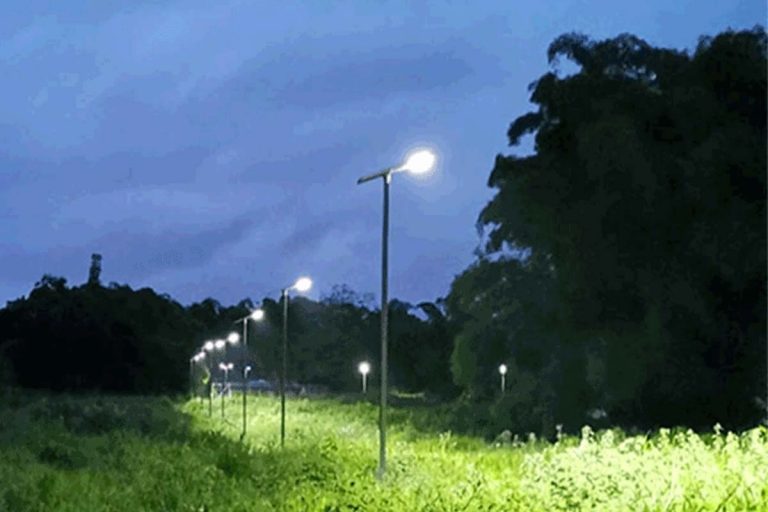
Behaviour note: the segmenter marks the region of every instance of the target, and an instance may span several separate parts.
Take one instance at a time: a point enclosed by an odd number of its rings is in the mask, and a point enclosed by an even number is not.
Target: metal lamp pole
[[[247,417],[247,373],[246,369],[247,349],[247,331],[248,317],[246,316],[243,320],[243,337],[242,362],[243,369],[242,406],[242,427],[241,440],[243,439],[246,433]]]
[[[377,477],[382,478],[386,470],[386,435],[387,419],[386,415],[387,401],[388,349],[388,255],[390,187],[392,175],[397,172],[408,171],[418,174],[427,172],[433,168],[435,161],[435,155],[429,150],[421,149],[411,153],[404,164],[397,167],[389,168],[374,174],[359,178],[356,184],[362,184],[382,177],[383,188],[382,258],[381,277],[381,353],[379,427],[379,466],[377,472]]]
[[[282,289],[283,309],[283,333],[282,340],[283,344],[282,349],[282,362],[280,378],[279,382],[281,402],[281,413],[280,438],[281,448],[283,448],[285,443],[285,383],[287,371],[287,326],[288,304],[288,288]]]
[[[189,358],[189,399],[192,400],[194,399],[194,378],[193,371],[194,373],[193,366],[194,362],[196,361],[194,357]]]
[[[381,353],[379,426],[379,464],[377,474],[381,479],[386,470],[386,418],[387,396],[388,350],[388,246],[389,224],[389,200],[392,169],[387,169],[379,173],[361,178],[356,182],[360,184],[381,177],[383,182],[383,210],[382,243],[381,292]]]
[[[287,350],[288,328],[288,312],[289,290],[294,289],[300,292],[304,292],[310,289],[312,285],[312,281],[307,277],[300,277],[292,286],[282,289],[283,307],[283,339],[282,362],[282,369],[280,377],[281,413],[281,424],[280,428],[281,444],[282,449],[285,443],[285,420],[286,412],[285,389],[287,373]]]

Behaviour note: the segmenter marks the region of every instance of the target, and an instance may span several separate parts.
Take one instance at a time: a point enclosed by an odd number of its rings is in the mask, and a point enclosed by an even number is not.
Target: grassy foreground
[[[344,404],[328,400],[291,400],[288,404],[287,441],[284,451],[278,447],[279,402],[271,397],[250,398],[248,434],[240,444],[241,413],[239,396],[228,401],[223,422],[219,402],[214,402],[213,417],[209,418],[207,403],[176,403],[160,398],[95,397],[85,398],[16,395],[0,400],[0,511],[269,511],[273,510],[346,511],[460,511],[644,510],[653,511],[768,511],[768,430],[761,427],[739,435],[715,432],[704,437],[686,431],[660,432],[651,437],[626,437],[619,431],[591,432],[587,427],[579,438],[565,437],[553,444],[534,441],[497,446],[475,439],[427,429],[423,425],[442,424],[431,409],[392,410],[389,473],[382,483],[373,478],[377,462],[376,407],[368,403]]]

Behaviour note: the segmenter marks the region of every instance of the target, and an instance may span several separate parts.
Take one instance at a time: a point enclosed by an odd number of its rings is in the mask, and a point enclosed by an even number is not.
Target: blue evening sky
[[[529,110],[527,85],[547,70],[546,48],[557,35],[575,30],[600,39],[630,31],[655,45],[692,49],[700,35],[766,23],[764,0],[650,0],[635,2],[597,0],[422,1],[295,2],[181,1],[4,1],[0,6],[0,304],[26,294],[45,272],[66,277],[72,285],[86,281],[91,252],[104,255],[102,280],[151,287],[187,304],[210,296],[228,304],[249,296],[257,300],[305,273],[315,278],[314,298],[330,291],[331,285],[345,283],[360,292],[379,292],[382,186],[377,182],[356,186],[357,177],[397,163],[410,148],[428,143],[439,151],[440,167],[428,179],[397,175],[392,188],[390,296],[413,302],[444,297],[454,276],[470,265],[478,239],[474,221],[493,193],[485,185],[496,154],[527,150],[508,148],[505,134],[511,120]]]

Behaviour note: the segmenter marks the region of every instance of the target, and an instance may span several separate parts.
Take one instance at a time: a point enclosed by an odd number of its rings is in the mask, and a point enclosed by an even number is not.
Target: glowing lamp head
[[[312,284],[312,280],[307,277],[300,277],[293,286],[293,288],[300,292],[306,292],[311,288]]]
[[[211,351],[214,349],[215,345],[213,341],[206,341],[203,347],[205,351]]]
[[[401,168],[414,174],[423,174],[429,172],[434,168],[436,160],[436,156],[431,150],[425,149],[420,149],[410,153]]]
[[[250,365],[249,365],[245,367],[244,370],[246,374],[252,370],[250,369],[252,369]]]
[[[239,334],[235,332],[230,332],[227,338],[227,341],[232,344],[235,344],[239,342],[240,338]]]
[[[261,309],[255,309],[249,316],[252,320],[256,321],[260,321],[264,319],[265,314],[263,310]]]
[[[366,375],[370,372],[370,366],[368,362],[364,361],[360,363],[359,362],[358,369],[359,373]]]
[[[501,375],[505,375],[507,372],[507,367],[505,364],[501,364],[499,367],[499,372]]]
[[[223,363],[219,363],[219,369],[224,370],[226,370],[227,369],[227,365]]]
[[[214,341],[214,347],[219,350],[223,349],[226,345],[226,344],[225,340],[221,339]]]

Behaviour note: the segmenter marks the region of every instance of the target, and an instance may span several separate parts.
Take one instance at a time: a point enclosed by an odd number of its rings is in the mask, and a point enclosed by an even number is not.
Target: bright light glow
[[[246,373],[250,372],[252,368],[251,367],[250,365],[249,365],[245,367],[245,371]]]
[[[215,346],[213,341],[206,341],[204,345],[203,349],[207,351],[211,351],[214,349],[214,345]]]
[[[232,370],[234,366],[233,363],[229,363],[227,366],[228,371],[229,370]]]
[[[216,349],[220,350],[224,348],[226,344],[225,340],[221,339],[215,341],[214,345]]]
[[[312,280],[307,277],[300,277],[293,286],[293,288],[300,292],[306,292],[311,288],[312,284]]]
[[[499,372],[501,375],[505,375],[507,372],[507,367],[505,364],[501,364],[499,367]]]
[[[227,365],[223,363],[219,363],[219,369],[224,370],[226,370],[227,369]]]
[[[364,361],[358,364],[358,370],[361,374],[366,375],[370,372],[370,366],[368,362]]]
[[[430,149],[421,149],[411,152],[402,166],[402,169],[415,174],[422,174],[431,171],[434,167],[436,160],[435,154]]]
[[[265,312],[261,309],[256,309],[250,314],[250,318],[256,321],[260,321],[264,318]]]
[[[228,336],[227,339],[230,343],[235,344],[239,342],[240,338],[239,334],[235,332],[231,332]]]

